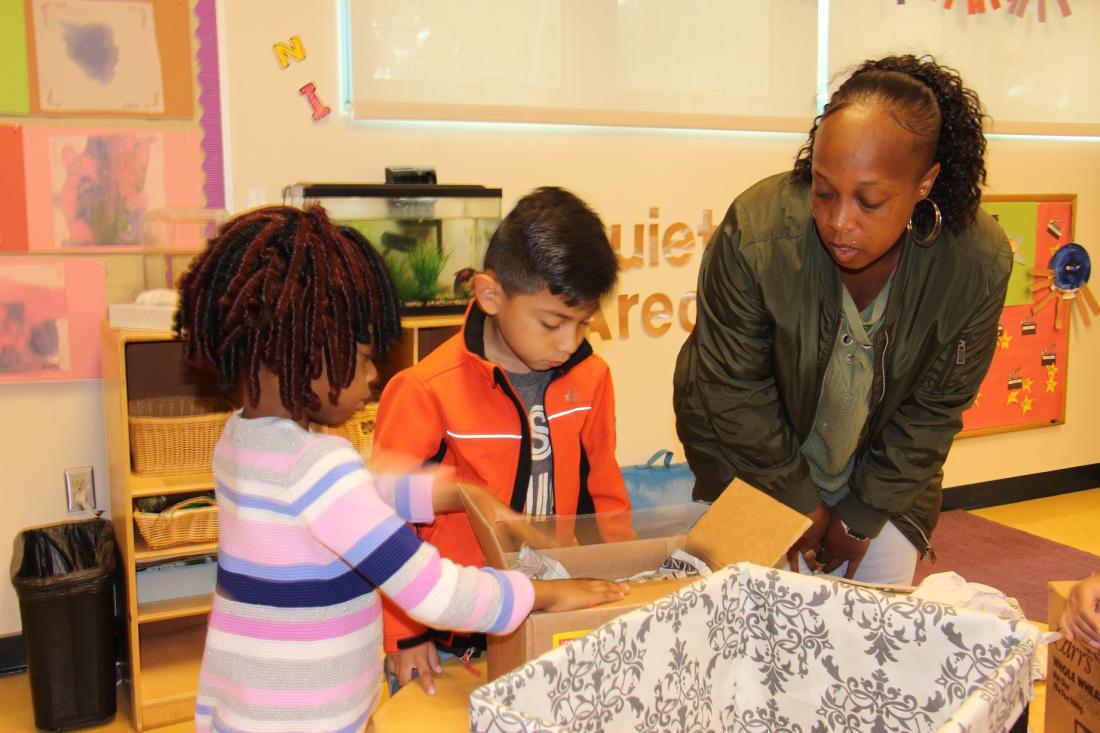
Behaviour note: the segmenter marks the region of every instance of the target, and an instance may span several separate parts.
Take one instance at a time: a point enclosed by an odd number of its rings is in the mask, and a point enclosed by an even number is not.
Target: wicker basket
[[[314,431],[344,436],[360,454],[365,461],[369,459],[373,443],[373,437],[378,407],[378,402],[368,402],[363,409],[356,411],[343,425],[333,426],[323,426],[315,423],[312,427]]]
[[[179,502],[161,512],[147,512],[135,510],[133,516],[138,530],[150,549],[157,550],[180,545],[210,543],[216,541],[218,536],[218,510],[214,499],[210,497],[193,497]]]
[[[171,396],[134,400],[129,403],[129,432],[133,471],[137,474],[158,476],[207,472],[211,470],[214,448],[232,411],[228,403],[218,398],[186,396]]]
[[[355,412],[343,426],[346,437],[356,450],[363,456],[364,460],[369,459],[373,443],[373,438],[378,408],[378,402],[371,402],[366,404],[364,408]]]

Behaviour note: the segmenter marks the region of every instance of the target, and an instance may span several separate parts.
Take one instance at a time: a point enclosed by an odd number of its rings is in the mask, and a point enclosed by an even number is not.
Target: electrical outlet
[[[96,509],[96,502],[94,480],[94,469],[91,465],[82,467],[70,468],[64,471],[68,512],[90,511]]]

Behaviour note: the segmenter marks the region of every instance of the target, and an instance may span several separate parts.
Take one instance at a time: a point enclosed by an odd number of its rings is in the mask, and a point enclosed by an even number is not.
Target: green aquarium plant
[[[385,253],[384,258],[399,297],[405,301],[429,301],[439,297],[441,289],[438,280],[449,258],[449,253],[442,252],[435,244],[428,240],[422,240],[413,247],[403,256],[389,250]]]

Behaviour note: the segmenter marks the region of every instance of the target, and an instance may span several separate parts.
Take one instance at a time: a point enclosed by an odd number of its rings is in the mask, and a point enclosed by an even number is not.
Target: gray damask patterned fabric
[[[636,610],[477,689],[470,698],[470,724],[473,731],[498,733],[588,731],[735,731],[739,733],[922,732],[980,733],[1007,730],[1030,699],[1032,663],[1041,635],[1035,626],[819,577],[801,575],[744,563],[726,568],[652,604]]]

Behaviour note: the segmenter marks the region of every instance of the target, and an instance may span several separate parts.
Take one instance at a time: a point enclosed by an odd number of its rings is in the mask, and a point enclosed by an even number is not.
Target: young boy
[[[618,264],[599,217],[574,195],[557,187],[537,189],[520,200],[495,231],[485,256],[484,271],[473,278],[473,298],[462,330],[417,364],[394,375],[382,394],[373,441],[375,455],[397,454],[454,467],[457,480],[479,484],[515,510],[535,515],[625,511],[629,506],[624,482],[615,457],[614,401],[609,370],[585,339],[586,326],[617,281]],[[383,609],[387,667],[402,686],[417,674],[427,692],[434,693],[433,673],[440,673],[438,650],[459,655],[484,647],[484,637],[461,637],[424,628],[388,602]],[[464,564],[481,565],[485,560],[465,513],[439,514],[433,524],[419,527],[419,536],[437,546],[442,556]]]

